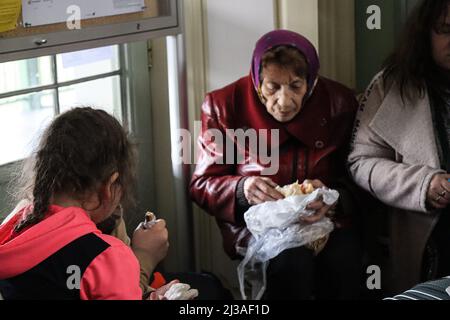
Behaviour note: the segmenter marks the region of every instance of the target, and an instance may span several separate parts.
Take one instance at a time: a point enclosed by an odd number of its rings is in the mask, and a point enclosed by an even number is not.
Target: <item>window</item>
[[[105,110],[122,121],[122,76],[123,72],[121,60],[123,46],[110,46],[25,60],[0,63],[0,137],[0,166],[26,158],[36,145],[42,132],[49,123],[53,117],[76,106],[92,106]]]

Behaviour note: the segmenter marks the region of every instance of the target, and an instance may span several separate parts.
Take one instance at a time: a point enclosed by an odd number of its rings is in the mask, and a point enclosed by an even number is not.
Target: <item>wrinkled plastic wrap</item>
[[[164,297],[168,300],[192,300],[197,297],[199,293],[197,289],[191,289],[190,285],[182,283],[174,283],[164,295]]]
[[[277,256],[283,251],[291,248],[303,246],[326,236],[333,231],[334,226],[331,220],[326,217],[313,224],[301,223],[300,218],[314,215],[314,211],[305,209],[309,204],[321,198],[325,204],[332,205],[338,200],[339,194],[336,190],[321,188],[308,195],[291,196],[275,202],[267,202],[250,208],[244,215],[247,227],[252,235],[247,248],[237,247],[237,252],[245,257],[237,268],[242,298],[247,300],[246,288],[251,290],[250,299],[255,300],[261,299],[266,287],[266,272],[269,260]],[[244,231],[241,237],[245,236]]]

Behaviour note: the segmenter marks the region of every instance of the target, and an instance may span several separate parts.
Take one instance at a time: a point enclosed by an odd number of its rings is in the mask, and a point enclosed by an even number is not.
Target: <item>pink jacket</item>
[[[102,243],[105,249],[95,257],[86,268],[81,276],[79,292],[79,298],[83,300],[95,300],[99,299],[118,300],[142,300],[142,292],[139,286],[139,278],[140,270],[138,261],[129,247],[116,238],[103,234],[96,227],[86,212],[80,208],[74,207],[65,208],[57,206],[50,206],[46,219],[16,235],[13,230],[16,223],[31,207],[26,207],[21,210],[3,225],[0,228],[0,280],[15,278],[31,270],[57,253],[62,249],[84,236],[88,235],[95,238],[96,242]],[[80,259],[84,255],[81,250]]]

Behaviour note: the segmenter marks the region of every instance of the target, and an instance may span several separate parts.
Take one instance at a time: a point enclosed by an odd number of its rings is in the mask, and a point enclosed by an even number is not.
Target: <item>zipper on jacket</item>
[[[298,150],[297,148],[294,152],[293,160],[292,177],[292,181],[294,182],[298,180],[299,180],[298,173],[298,165],[303,163],[302,171],[301,174],[303,175],[304,179],[308,179],[308,163],[309,153],[307,149],[306,148],[299,159]],[[299,181],[300,184],[304,181]]]
[[[292,183],[293,183],[298,180],[297,174],[298,172],[298,150],[295,146],[294,148],[293,162],[292,175]]]
[[[308,179],[308,163],[309,153],[308,149],[305,149],[304,158],[304,173],[305,179]]]

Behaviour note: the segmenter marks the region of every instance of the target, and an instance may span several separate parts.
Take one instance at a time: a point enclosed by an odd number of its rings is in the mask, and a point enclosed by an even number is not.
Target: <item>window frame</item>
[[[138,169],[139,171],[138,192],[145,192],[144,202],[138,205],[140,207],[149,207],[149,203],[154,203],[154,191],[153,156],[152,158],[153,146],[153,133],[149,125],[152,121],[151,105],[149,71],[147,68],[142,68],[142,64],[150,67],[149,62],[147,42],[139,42],[127,44],[119,44],[119,68],[117,71],[89,77],[84,77],[82,81],[77,80],[62,82],[67,86],[73,84],[109,77],[115,75],[120,75],[121,93],[121,110],[122,124],[136,139],[140,149],[138,161],[139,165]],[[13,171],[21,168],[24,158],[16,161],[0,165],[0,191],[7,192]],[[23,94],[23,91],[32,92],[38,92],[47,89],[48,85],[38,87],[14,91]],[[2,210],[8,211],[10,203],[2,203],[0,198],[0,222],[2,217],[8,213]],[[52,70],[56,76],[57,69]],[[56,53],[53,58],[56,64]],[[55,78],[52,87],[58,80]],[[1,98],[7,94],[0,95],[0,96]],[[58,85],[55,90],[57,91]]]
[[[47,90],[55,90],[55,98],[54,115],[60,114],[60,106],[59,91],[58,89],[74,85],[96,80],[103,79],[115,76],[119,76],[122,85],[122,78],[124,74],[123,66],[124,62],[123,60],[125,56],[123,52],[125,45],[119,44],[118,47],[119,67],[118,70],[80,78],[72,80],[59,82],[57,74],[58,74],[57,57],[58,54],[49,55],[51,62],[52,66],[53,82],[52,84],[35,86],[31,88],[16,90],[4,93],[0,93],[0,99],[8,98],[32,93],[36,93],[41,92]],[[121,100],[122,104],[125,101],[122,95],[127,93],[121,88]],[[120,115],[123,117],[123,113]]]
[[[0,62],[23,59],[32,57],[48,55],[64,52],[81,50],[93,47],[122,43],[128,43],[134,41],[141,41],[162,36],[178,34],[182,33],[181,20],[182,1],[178,0],[167,0],[168,11],[164,15],[120,23],[114,23],[89,27],[78,30],[70,30],[40,34],[33,34],[29,36],[0,39]]]

